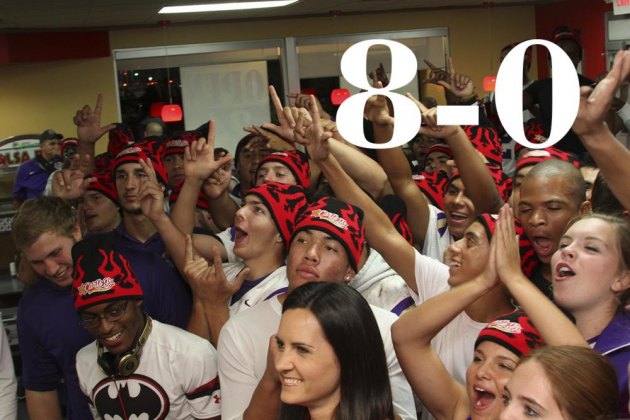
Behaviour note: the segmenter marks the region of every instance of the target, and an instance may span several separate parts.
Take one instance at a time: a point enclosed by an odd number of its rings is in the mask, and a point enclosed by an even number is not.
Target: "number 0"
[[[510,51],[501,64],[497,75],[495,92],[498,115],[506,131],[515,141],[528,148],[537,149],[549,147],[560,141],[570,129],[578,113],[580,95],[578,77],[572,62],[560,47],[546,40],[535,39],[521,43]],[[552,106],[552,118],[551,131],[548,140],[541,144],[535,144],[528,141],[525,136],[523,127],[522,114],[523,109],[522,78],[523,61],[526,49],[533,45],[544,45],[550,53],[553,67],[552,90],[553,99]]]

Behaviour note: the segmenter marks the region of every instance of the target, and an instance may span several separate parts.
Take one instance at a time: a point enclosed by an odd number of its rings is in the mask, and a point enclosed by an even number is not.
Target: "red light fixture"
[[[331,93],[331,101],[333,105],[339,105],[345,101],[345,100],[351,96],[351,94],[349,90],[344,88],[337,88],[339,89],[334,89]]]
[[[482,87],[485,92],[492,92],[495,90],[496,80],[496,75],[490,75],[484,77],[482,83]]]
[[[177,122],[182,120],[183,114],[181,106],[177,104],[173,104],[171,89],[172,80],[170,77],[170,70],[168,60],[168,52],[166,36],[166,30],[170,22],[166,20],[158,21],[163,30],[165,53],[165,57],[167,77],[167,87],[169,98],[169,104],[163,106],[161,110],[161,117],[164,122]]]
[[[161,117],[164,122],[174,122],[181,121],[183,116],[182,108],[177,104],[167,104],[169,105],[164,105],[161,111]]]

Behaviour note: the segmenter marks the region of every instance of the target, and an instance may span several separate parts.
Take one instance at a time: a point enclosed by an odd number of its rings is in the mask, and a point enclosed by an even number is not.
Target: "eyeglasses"
[[[88,313],[84,313],[80,314],[80,323],[85,329],[95,328],[99,326],[102,319],[112,322],[120,319],[125,312],[127,308],[129,302],[128,300],[124,302],[113,306],[108,309],[103,315],[99,315]]]

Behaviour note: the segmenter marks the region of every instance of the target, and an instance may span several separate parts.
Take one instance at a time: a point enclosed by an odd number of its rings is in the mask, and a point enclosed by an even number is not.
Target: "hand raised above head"
[[[101,128],[101,116],[103,105],[103,99],[101,94],[98,94],[94,110],[87,104],[80,110],[77,111],[73,119],[74,124],[77,126],[77,136],[80,142],[94,143],[102,137],[107,132],[115,127],[115,124],[110,124]]]

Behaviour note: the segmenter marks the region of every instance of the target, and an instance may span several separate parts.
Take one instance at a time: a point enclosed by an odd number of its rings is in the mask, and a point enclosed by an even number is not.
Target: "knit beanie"
[[[166,184],[167,177],[165,168],[160,157],[162,145],[160,145],[158,140],[143,140],[132,145],[119,152],[114,159],[113,168],[114,172],[121,164],[132,163],[138,163],[142,159],[146,161],[150,159],[153,165],[158,181],[164,184]]]
[[[343,246],[347,253],[349,262],[353,269],[358,272],[358,267],[362,251],[365,245],[365,234],[362,222],[363,216],[363,211],[357,207],[339,200],[333,197],[324,197],[319,200],[309,205],[297,222],[294,230],[291,236],[292,240],[299,231],[306,230],[318,230],[328,234],[339,242]]]
[[[290,150],[286,151],[279,151],[271,153],[261,159],[256,170],[257,173],[264,163],[272,161],[281,163],[286,166],[294,176],[298,184],[302,186],[307,191],[310,187],[310,177],[311,173],[307,155],[300,151],[296,150]]]
[[[254,195],[258,197],[269,210],[272,218],[285,245],[288,248],[290,236],[296,225],[296,221],[305,210],[308,204],[304,190],[300,185],[283,184],[276,182],[270,182],[254,187],[248,190],[247,195]]]
[[[76,310],[81,311],[92,306],[108,302],[124,299],[143,299],[143,293],[139,283],[127,259],[115,249],[115,241],[111,235],[93,235],[76,243],[72,249],[72,256],[74,263],[72,293]]]
[[[483,329],[480,332],[474,346],[476,348],[484,341],[490,341],[503,347],[510,351],[520,358],[535,349],[543,346],[544,342],[537,330],[523,311],[516,311],[500,316],[491,322]]]

